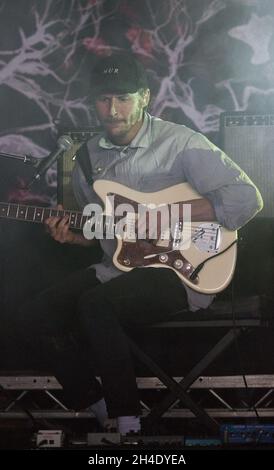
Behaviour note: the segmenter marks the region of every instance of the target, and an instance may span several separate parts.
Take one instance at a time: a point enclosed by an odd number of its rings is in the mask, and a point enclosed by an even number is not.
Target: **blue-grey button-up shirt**
[[[103,179],[115,181],[136,190],[146,192],[158,191],[182,182],[187,182],[203,196],[210,200],[214,208],[217,220],[226,228],[234,230],[243,225],[262,208],[262,199],[256,187],[241,169],[223,152],[208,140],[205,136],[190,129],[185,126],[161,120],[146,113],[142,127],[130,144],[123,146],[117,146],[112,143],[102,134],[91,139],[88,143],[89,154],[93,173],[93,179]],[[116,246],[116,240],[100,240],[104,255],[101,263],[94,265],[99,281],[105,282],[123,273],[112,264],[112,259]],[[74,193],[81,208],[91,202],[100,202],[96,194],[86,181],[79,164],[76,163],[72,177]],[[214,296],[197,293],[188,287],[183,285],[187,292],[190,309],[195,310],[206,307],[211,303]]]

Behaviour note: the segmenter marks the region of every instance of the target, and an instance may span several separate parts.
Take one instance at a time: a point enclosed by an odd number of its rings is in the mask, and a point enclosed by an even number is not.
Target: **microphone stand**
[[[7,153],[3,152],[0,152],[0,157],[9,158],[19,160],[26,164],[35,166],[37,164],[39,159],[35,157],[33,157],[29,155],[24,155],[24,156],[12,154]]]

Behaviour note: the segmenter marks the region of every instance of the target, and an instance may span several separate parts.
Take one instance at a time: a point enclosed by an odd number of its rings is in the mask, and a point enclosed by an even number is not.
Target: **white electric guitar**
[[[228,230],[223,227],[217,222],[192,222],[189,231],[182,230],[175,234],[171,234],[170,239],[151,242],[130,236],[128,229],[114,234],[117,240],[117,247],[112,260],[118,269],[125,271],[129,271],[136,267],[144,267],[167,268],[172,269],[186,285],[198,292],[209,294],[220,292],[231,282],[236,263],[236,252],[237,232]],[[121,184],[106,180],[97,180],[94,184],[94,189],[108,210],[104,213],[106,225],[110,219],[109,209],[111,206],[114,213],[112,220],[115,226],[115,212],[118,205],[125,204],[134,211],[139,204],[159,206],[203,198],[187,183],[182,183],[159,191],[147,193],[133,190]],[[81,229],[94,222],[94,217],[86,216],[77,211],[61,210],[10,203],[0,203],[0,217],[40,223],[50,216],[56,216],[61,217],[68,214],[70,229]],[[137,214],[132,214],[131,221],[135,219]],[[188,239],[181,240],[181,234]],[[105,228],[106,234],[109,229]]]

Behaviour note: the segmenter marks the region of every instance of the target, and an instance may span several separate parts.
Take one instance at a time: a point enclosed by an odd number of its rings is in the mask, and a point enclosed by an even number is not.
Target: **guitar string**
[[[46,210],[48,210],[53,213],[53,215],[58,217],[62,217],[66,215],[77,215],[75,216],[81,215],[81,218],[86,218],[85,222],[88,220],[90,216],[83,215],[80,211],[60,211],[56,209],[45,208],[41,207],[29,206],[21,206],[22,207],[26,208],[26,211],[31,208],[35,210],[36,214],[35,213],[32,217],[33,222],[36,216],[38,211],[43,212]],[[198,224],[191,222],[191,228],[185,228],[184,227],[183,232],[192,231],[200,228],[204,221],[200,221]],[[20,206],[20,205],[15,204],[11,203],[7,203],[7,206],[9,206],[17,209],[18,207],[20,211]],[[202,228],[207,232],[213,232],[217,230],[215,228],[205,227],[206,228]],[[20,218],[21,213],[16,216],[11,216],[9,217]],[[101,223],[101,221],[97,222],[95,220],[95,224],[97,223]],[[1,205],[6,205],[6,203],[1,203]],[[212,223],[210,222],[206,222],[205,220],[205,223]]]
[[[42,222],[44,218],[39,216],[37,220],[37,216],[30,219],[24,218],[22,217],[9,215],[8,218],[16,220],[24,221],[29,222]],[[213,229],[208,228],[210,229],[203,229],[203,238],[205,241],[209,241],[212,237],[212,235],[216,235],[216,229],[212,228]],[[70,227],[78,229],[82,229],[85,224],[88,220],[88,219],[85,221],[80,223],[80,224],[76,221],[75,223],[74,221],[70,223]],[[201,238],[198,230],[193,228],[190,231],[193,235],[192,239],[195,239],[199,234],[198,238]],[[189,230],[184,230],[181,234],[181,235],[185,233],[188,236]],[[164,238],[159,238],[164,241]],[[174,240],[178,239],[179,238],[174,238]],[[196,227],[199,228],[199,226]]]
[[[9,215],[8,218],[10,219],[23,221],[28,222],[43,222],[43,217],[38,216],[40,217],[37,220],[37,215],[34,217],[27,219],[29,218],[20,218],[19,216],[15,216]],[[213,229],[208,228],[210,229],[203,229],[203,238],[204,240],[208,240],[213,237],[212,236],[212,235],[216,235],[216,229],[212,228]],[[87,220],[81,222],[80,224],[76,221],[70,222],[70,227],[78,229],[82,229],[85,224],[89,219],[87,218]],[[197,228],[190,229],[190,231],[190,232],[194,233],[193,238],[195,238],[195,235],[199,234],[198,227],[199,229],[199,225],[197,225]],[[185,233],[188,234],[189,230],[184,230],[181,234]],[[81,218],[83,217],[82,215]],[[175,240],[177,239],[176,237]]]
[[[77,216],[81,214],[81,219],[86,218],[86,220],[80,222],[80,228],[89,220],[88,217],[90,216],[83,216],[81,212],[77,211],[66,211],[48,208],[29,206],[22,205],[13,203],[1,203],[1,205],[4,205],[9,208],[12,207],[20,211],[20,207],[26,209],[26,213],[30,208],[34,208],[36,213],[33,216],[31,220],[35,222],[35,217],[37,217],[37,212],[39,211],[43,213],[41,219],[39,213],[39,219],[42,220],[44,215],[44,210],[50,210],[51,214],[53,212],[54,216],[61,217],[65,215],[69,215],[71,217],[73,214]],[[202,221],[198,224],[191,223],[191,227],[184,228],[183,231],[180,231],[181,234],[184,233],[194,232],[201,227]],[[216,228],[204,227],[203,229],[205,237],[209,238],[214,232],[216,235]],[[18,215],[10,218],[20,219],[19,214]],[[73,221],[73,225],[79,225],[79,223],[74,223]],[[27,221],[29,219],[23,219]],[[94,225],[97,223],[96,220]],[[56,210],[56,214],[54,213]]]

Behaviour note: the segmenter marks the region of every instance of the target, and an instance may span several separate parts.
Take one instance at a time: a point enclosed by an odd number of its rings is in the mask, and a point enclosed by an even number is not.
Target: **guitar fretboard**
[[[42,223],[48,218],[52,216],[58,217],[62,217],[66,215],[69,217],[69,224],[70,228],[82,229],[86,221],[91,217],[85,216],[79,211],[63,210],[25,205],[13,203],[5,203],[1,202],[0,205],[0,217],[30,222],[38,223]]]

